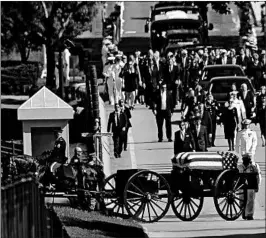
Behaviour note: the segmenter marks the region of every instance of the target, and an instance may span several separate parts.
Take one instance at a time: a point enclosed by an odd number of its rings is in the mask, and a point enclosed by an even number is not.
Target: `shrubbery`
[[[58,206],[53,208],[61,222],[69,237],[78,238],[96,238],[119,237],[123,237],[127,238],[132,237],[136,237],[143,238],[147,236],[143,230],[142,226],[136,222],[132,220],[124,220],[112,217],[108,217],[101,214],[97,212],[89,212],[71,208],[69,207],[62,207]]]
[[[31,63],[27,64],[23,64],[14,66],[1,67],[1,78],[2,94],[9,94],[14,95],[12,94],[27,95],[28,93],[29,88],[30,90],[31,85],[35,84],[37,80],[39,75],[39,71],[38,64],[36,63]]]

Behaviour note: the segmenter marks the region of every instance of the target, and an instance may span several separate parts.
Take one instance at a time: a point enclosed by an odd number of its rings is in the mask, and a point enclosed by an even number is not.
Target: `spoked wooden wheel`
[[[243,212],[245,208],[246,202],[245,182],[239,175],[238,171],[224,170],[218,177],[215,183],[214,197],[214,201],[216,209],[218,213],[223,219],[228,220],[236,220]]]
[[[172,209],[176,216],[183,221],[191,221],[198,217],[202,209],[203,205],[204,199],[200,182],[200,179],[192,174],[193,173],[188,173],[184,178],[185,181],[180,181],[184,183],[179,187],[182,189],[179,189],[175,190],[171,203]]]
[[[103,190],[104,195],[104,200],[105,208],[111,213],[110,215],[127,218],[128,216],[127,212],[124,206],[123,199],[123,195],[119,196],[116,191],[116,174],[114,174],[106,178]]]
[[[145,170],[135,173],[129,180],[125,187],[124,194],[124,199],[125,207],[129,215],[134,219],[143,222],[151,223],[160,220],[167,212],[169,208],[171,199],[171,193],[169,184],[163,176],[152,171]]]

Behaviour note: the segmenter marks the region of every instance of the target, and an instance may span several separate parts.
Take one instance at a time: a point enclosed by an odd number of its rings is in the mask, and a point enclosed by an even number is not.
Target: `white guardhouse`
[[[44,86],[36,93],[18,108],[18,120],[22,120],[23,136],[23,150],[24,154],[35,156],[40,155],[44,151],[53,149],[54,143],[55,142],[54,131],[56,129],[63,129],[62,136],[66,142],[66,155],[69,159],[69,130],[68,121],[74,117],[73,108]]]

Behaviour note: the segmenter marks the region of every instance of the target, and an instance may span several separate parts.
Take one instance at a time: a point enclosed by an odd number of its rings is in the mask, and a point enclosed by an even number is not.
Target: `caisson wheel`
[[[105,208],[107,209],[110,215],[115,216],[121,217],[128,218],[128,214],[124,206],[123,200],[123,196],[119,197],[117,193],[116,192],[116,174],[113,174],[105,179],[104,187],[103,188],[103,192]]]
[[[224,170],[218,177],[215,183],[214,194],[214,202],[216,209],[218,213],[223,219],[228,220],[236,220],[243,213],[246,203],[246,197],[245,182],[239,175],[238,171],[232,170]]]
[[[148,223],[155,222],[161,219],[167,212],[169,208],[171,199],[171,193],[169,184],[163,176],[152,171],[145,170],[138,172],[131,177],[125,187],[124,194],[124,201],[125,207],[129,215],[134,219],[139,221]]]

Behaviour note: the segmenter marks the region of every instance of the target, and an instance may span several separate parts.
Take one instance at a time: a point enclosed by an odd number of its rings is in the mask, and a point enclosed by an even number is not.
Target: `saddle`
[[[51,164],[50,168],[50,172],[52,173],[61,180],[69,179],[74,180],[76,176],[74,171],[71,165],[67,164],[63,164],[56,162],[55,162]]]

